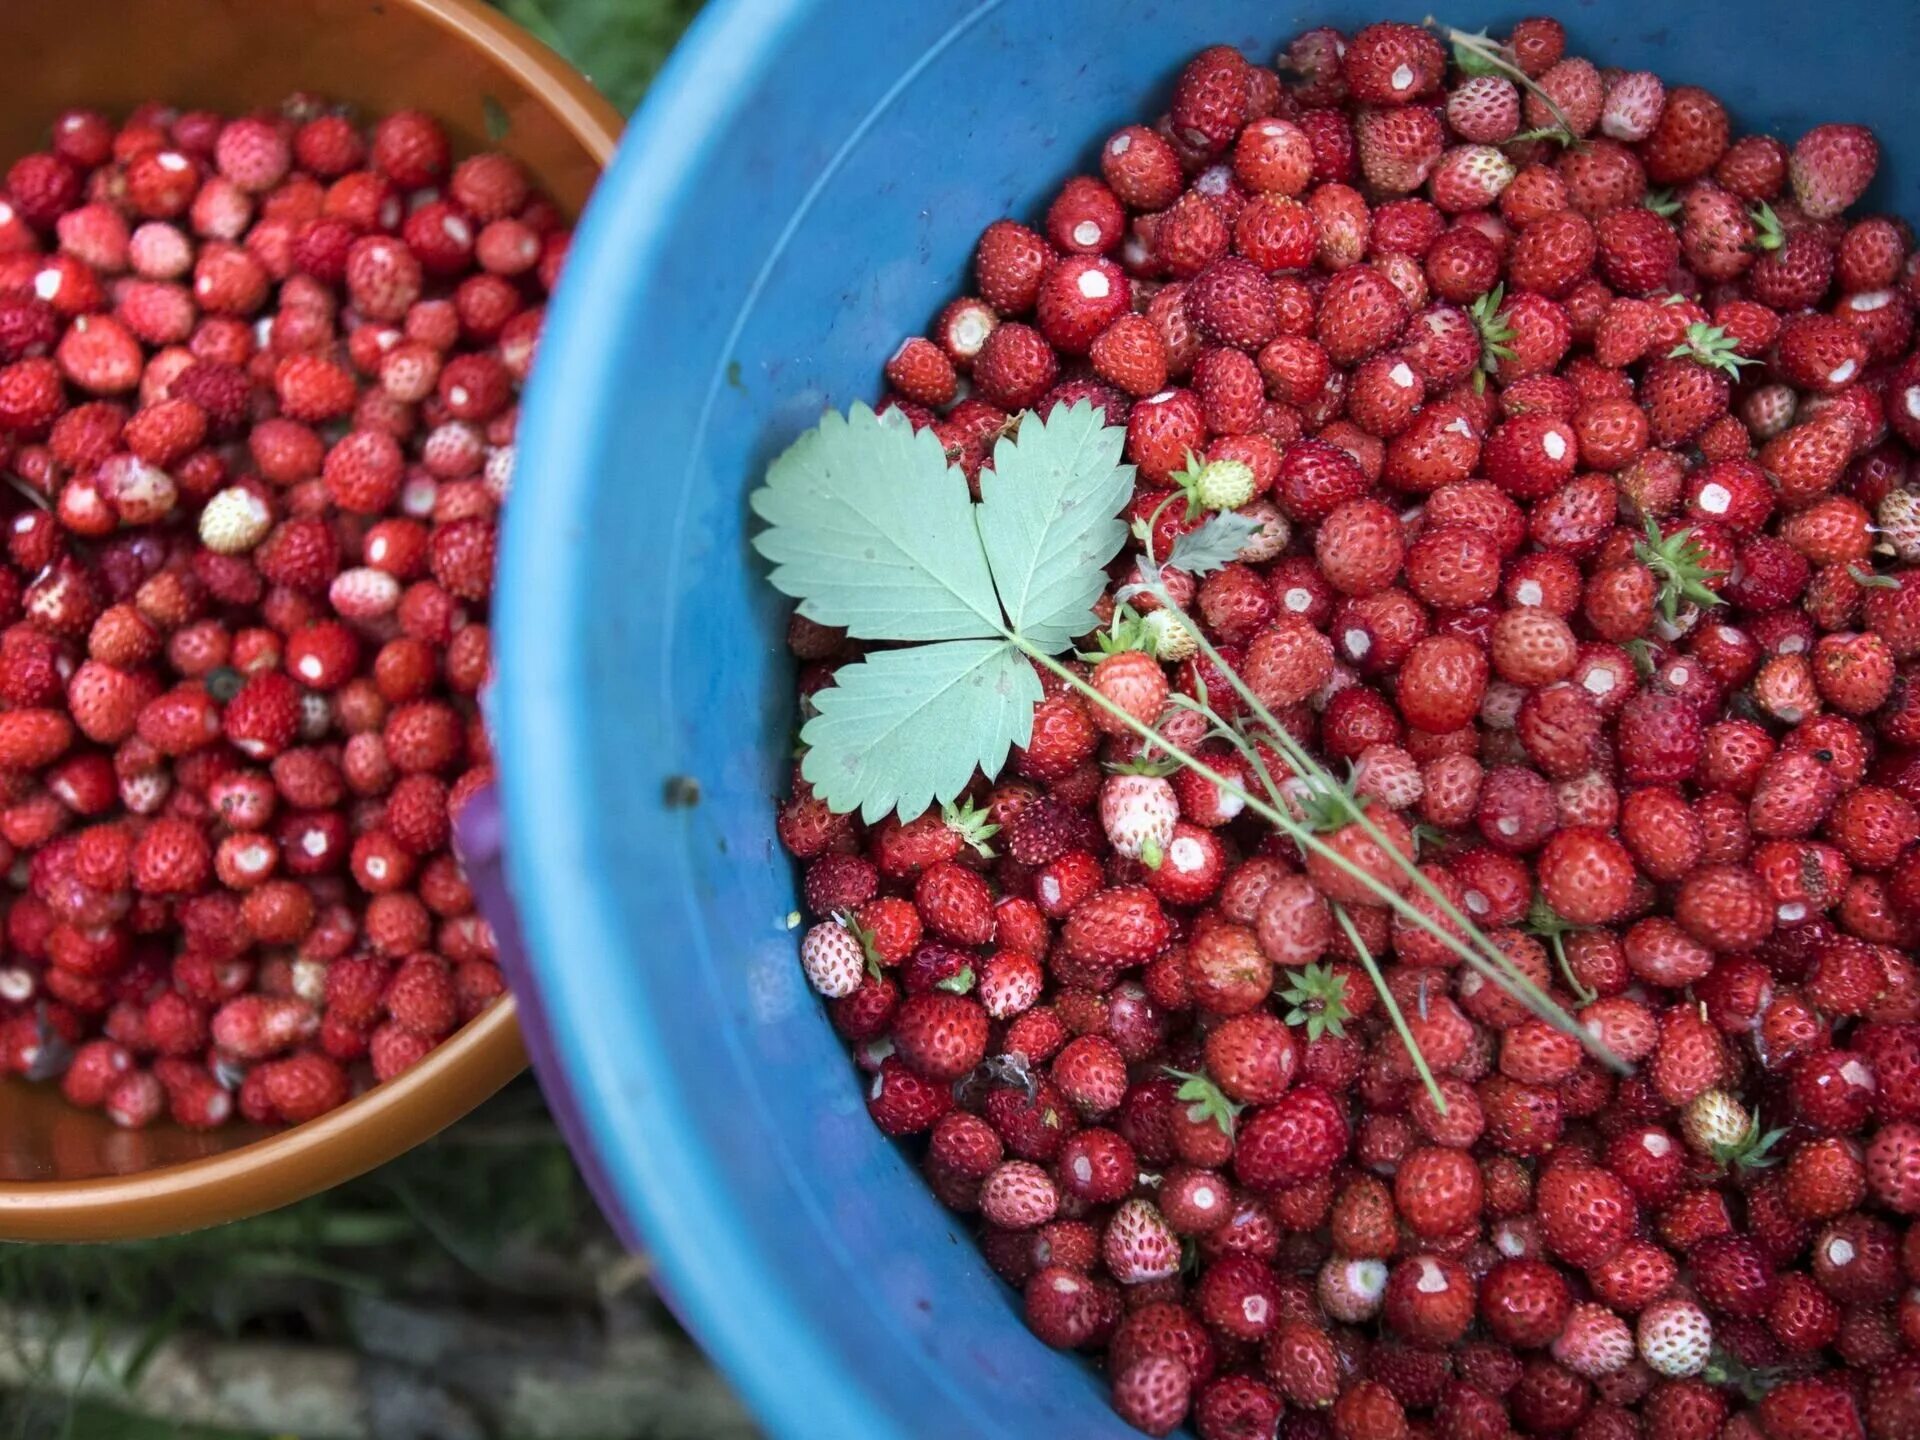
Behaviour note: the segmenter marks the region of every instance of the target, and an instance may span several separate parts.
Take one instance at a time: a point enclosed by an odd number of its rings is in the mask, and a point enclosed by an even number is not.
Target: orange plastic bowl
[[[561,59],[475,0],[54,0],[4,0],[12,54],[24,59],[0,73],[0,163],[44,146],[51,118],[63,108],[83,104],[119,114],[149,99],[232,112],[277,103],[292,91],[308,91],[354,105],[369,116],[404,107],[426,109],[445,123],[460,149],[499,148],[518,157],[559,205],[576,214],[613,148],[622,122],[612,107]],[[0,1084],[0,1240],[100,1240],[177,1233],[269,1210],[363,1173],[431,1136],[493,1093],[526,1065],[513,1003],[507,998],[409,1070],[319,1120],[276,1133],[237,1125],[200,1135],[162,1124],[139,1132],[120,1131],[101,1115],[71,1109],[52,1086]]]

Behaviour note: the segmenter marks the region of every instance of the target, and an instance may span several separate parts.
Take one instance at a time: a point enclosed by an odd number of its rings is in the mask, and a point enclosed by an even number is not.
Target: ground
[[[595,1212],[530,1080],[524,1078],[439,1139],[361,1180],[273,1215],[173,1240],[95,1247],[27,1246],[0,1248],[0,1440],[627,1440],[747,1440],[752,1428],[652,1294],[644,1259],[622,1254]],[[623,110],[634,106],[700,0],[496,0],[509,15],[581,66]]]

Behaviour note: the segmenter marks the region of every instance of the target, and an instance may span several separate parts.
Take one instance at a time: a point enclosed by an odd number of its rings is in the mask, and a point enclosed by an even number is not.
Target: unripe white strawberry
[[[1688,1145],[1699,1154],[1710,1157],[1739,1146],[1750,1130],[1751,1118],[1745,1107],[1731,1095],[1721,1090],[1708,1090],[1689,1101],[1683,1110],[1680,1119],[1681,1132]]]
[[[1103,1258],[1108,1269],[1116,1280],[1127,1285],[1168,1278],[1178,1273],[1182,1258],[1180,1241],[1159,1211],[1149,1200],[1130,1199],[1116,1209],[1105,1228],[1102,1244]]]
[[[1878,506],[1877,519],[1881,538],[1892,547],[1898,560],[1906,564],[1920,563],[1920,492],[1904,489],[1892,489],[1885,495]]]
[[[1573,1306],[1561,1335],[1552,1342],[1551,1350],[1555,1359],[1581,1376],[1591,1379],[1621,1371],[1632,1361],[1636,1352],[1634,1336],[1624,1320],[1603,1305],[1584,1302]]]
[[[1329,1316],[1344,1323],[1357,1324],[1372,1319],[1381,1308],[1389,1273],[1385,1262],[1369,1259],[1352,1259],[1335,1256],[1328,1260],[1319,1273],[1316,1290],[1320,1303]]]
[[[1254,498],[1255,478],[1251,467],[1244,462],[1231,459],[1219,459],[1206,462],[1193,479],[1192,494],[1204,509],[1217,511],[1237,509]]]
[[[1142,616],[1143,633],[1153,654],[1163,663],[1176,664],[1198,653],[1198,642],[1180,621],[1168,610],[1157,609]]]
[[[859,988],[865,973],[865,954],[859,940],[839,922],[827,921],[812,926],[802,941],[801,958],[803,969],[810,983],[817,992],[830,998],[842,998]]]
[[[1670,1378],[1681,1378],[1697,1374],[1706,1366],[1712,1347],[1712,1326],[1706,1314],[1696,1303],[1683,1298],[1673,1297],[1654,1302],[1641,1312],[1637,1328],[1637,1343],[1641,1358],[1657,1373]]]
[[[1111,775],[1104,783],[1101,795],[1101,822],[1108,839],[1117,853],[1157,868],[1171,840],[1180,809],[1173,785],[1164,777],[1133,774]]]
[[[199,518],[198,531],[201,542],[210,550],[227,555],[248,553],[265,538],[272,525],[271,512],[261,497],[247,487],[233,486],[218,492],[207,502]]]

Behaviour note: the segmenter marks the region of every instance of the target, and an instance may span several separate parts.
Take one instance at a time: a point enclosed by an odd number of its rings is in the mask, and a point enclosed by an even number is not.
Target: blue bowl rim
[[[498,778],[513,835],[570,836],[602,800],[592,791],[575,701],[590,692],[579,647],[554,644],[554,617],[585,614],[586,569],[579,564],[581,536],[588,533],[598,443],[621,396],[615,383],[570,384],[566,376],[617,376],[624,321],[648,304],[653,263],[668,242],[679,197],[710,167],[732,96],[750,91],[781,58],[783,37],[807,0],[715,0],[697,18],[654,83],[575,233],[564,283],[553,300],[517,449],[541,456],[540,522],[504,526],[493,637],[501,670],[512,667],[517,683],[494,688],[488,707],[499,753],[515,757]],[[891,1419],[810,1324],[798,1298],[767,1282],[743,1230],[751,1219],[732,1210],[710,1148],[683,1118],[681,1077],[651,1071],[643,1087],[628,1079],[633,1054],[660,1050],[664,1017],[651,1013],[635,976],[617,966],[556,963],[538,967],[548,1033],[535,1055],[552,1055],[565,1073],[546,1072],[575,1145],[584,1147],[620,1223],[644,1236],[663,1292],[762,1421],[779,1430],[876,1435],[895,1433]],[[513,846],[506,857],[514,904],[531,956],[608,956],[629,951],[629,934],[588,865],[572,862],[565,847]],[[672,736],[667,686],[655,686],[627,723],[636,736]],[[695,952],[681,963],[709,963],[700,927],[691,914],[682,932]],[[608,1027],[604,1016],[616,1006],[624,1023]]]

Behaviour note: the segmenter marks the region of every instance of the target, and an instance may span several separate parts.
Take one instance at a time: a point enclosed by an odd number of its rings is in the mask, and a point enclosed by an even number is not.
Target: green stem
[[[1565,979],[1576,998],[1583,1005],[1594,1003],[1598,994],[1581,983],[1574,973],[1564,948],[1562,936],[1556,932],[1548,937],[1560,972]]]
[[[1364,806],[1354,806],[1354,820],[1382,851],[1395,861],[1432,904],[1484,953],[1478,957],[1461,945],[1451,946],[1479,971],[1554,1026],[1577,1039],[1584,1048],[1621,1074],[1630,1068],[1534,984],[1414,863],[1402,855],[1368,816]],[[1325,787],[1337,784],[1313,756],[1284,728],[1214,647],[1194,621],[1159,587],[1154,595],[1192,637],[1201,651],[1269,730],[1272,743],[1305,779]],[[1452,942],[1437,925],[1427,925],[1432,932]]]
[[[1448,1107],[1420,1047],[1414,1038],[1395,997],[1385,982],[1376,962],[1343,905],[1335,901],[1332,906],[1334,916],[1359,958],[1381,998],[1390,1019],[1432,1100],[1441,1114],[1447,1114]]]
[[[1459,937],[1443,929],[1398,892],[1333,849],[1289,815],[1252,795],[1249,791],[1111,703],[1076,674],[1020,636],[1008,634],[1009,641],[1085,697],[1199,775],[1241,800],[1254,814],[1266,820],[1304,849],[1318,855],[1378,898],[1380,902],[1428,933],[1496,984],[1502,983],[1501,977]]]
[[[1464,48],[1482,60],[1498,69],[1529,93],[1539,98],[1568,138],[1566,143],[1571,147],[1583,148],[1565,113],[1553,98],[1529,75],[1499,52],[1498,48],[1485,43],[1483,37],[1451,27],[1428,15],[1425,23],[1440,30],[1451,44]]]

